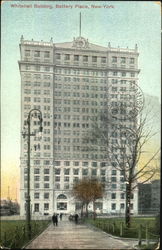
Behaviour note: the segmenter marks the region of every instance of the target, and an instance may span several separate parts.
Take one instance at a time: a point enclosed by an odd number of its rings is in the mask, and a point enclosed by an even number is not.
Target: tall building
[[[52,214],[54,211],[67,213],[75,211],[79,205],[75,200],[71,193],[72,186],[80,179],[87,176],[98,178],[106,184],[106,195],[96,203],[96,207],[99,211],[107,213],[125,213],[125,185],[122,173],[116,169],[113,161],[106,161],[106,146],[100,147],[95,144],[95,137],[93,142],[89,139],[88,134],[95,126],[95,124],[100,122],[99,116],[111,107],[111,111],[116,115],[114,122],[111,126],[109,136],[112,145],[117,136],[113,134],[115,126],[120,122],[117,118],[117,109],[119,101],[130,105],[130,98],[133,98],[135,92],[130,92],[130,86],[136,86],[138,79],[138,50],[136,44],[134,49],[122,48],[112,48],[109,42],[107,47],[100,46],[89,42],[88,40],[82,37],[74,38],[72,42],[54,43],[52,39],[48,42],[30,40],[24,40],[22,35],[20,43],[20,50],[21,58],[19,62],[19,66],[21,77],[21,129],[25,129],[27,116],[30,110],[34,108],[41,109],[43,116],[43,137],[38,135],[31,137],[31,207],[32,214]],[[27,141],[21,137],[21,215],[25,215],[25,201],[27,186]],[[137,190],[135,190],[132,200],[131,209],[132,213],[137,213],[138,208],[137,199]],[[32,119],[31,130],[37,132],[38,128],[38,119],[34,116]],[[135,127],[135,119],[122,121],[123,127],[126,126]]]

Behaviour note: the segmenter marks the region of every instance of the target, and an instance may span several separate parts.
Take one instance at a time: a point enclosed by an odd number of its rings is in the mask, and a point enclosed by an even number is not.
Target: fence
[[[12,228],[3,232],[1,232],[0,248],[5,249],[18,249],[20,248],[29,241],[27,232],[25,224],[20,226],[20,225]],[[49,222],[42,221],[40,222],[32,221],[31,226],[31,238],[32,238],[43,230],[49,223]]]
[[[91,223],[93,224],[104,231],[110,234],[118,236],[125,238],[133,238],[138,240],[138,246],[140,247],[142,244],[143,242],[146,246],[147,245],[159,242],[160,235],[153,232],[153,228],[149,227],[149,223],[143,224],[145,225],[140,224],[135,227],[133,227],[127,228],[124,222],[117,222],[117,223],[114,221],[110,222],[106,221],[97,221]]]

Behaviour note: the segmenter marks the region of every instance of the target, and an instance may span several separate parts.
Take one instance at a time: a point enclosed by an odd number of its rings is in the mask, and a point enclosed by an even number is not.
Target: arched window
[[[58,195],[57,199],[67,199],[67,197],[63,194],[59,194],[61,195]]]

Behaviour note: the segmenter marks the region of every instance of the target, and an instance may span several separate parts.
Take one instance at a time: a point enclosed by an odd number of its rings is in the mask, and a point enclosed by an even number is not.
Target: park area
[[[12,221],[6,220],[8,221],[2,221],[1,219],[0,226],[0,232],[1,230],[0,237],[0,246],[4,247],[13,248],[20,248],[24,246],[28,241],[26,226],[26,222],[22,220]],[[44,230],[48,225],[50,221],[46,220],[48,221],[31,221],[31,238],[33,238]]]
[[[139,240],[139,244],[141,249],[154,249],[154,244],[155,246],[158,241],[160,237],[160,219],[157,215],[157,217],[132,217],[131,220],[131,224],[130,228],[126,227],[124,218],[96,218],[98,219],[87,218],[85,222],[98,228],[110,234],[118,237],[129,238],[135,238]]]

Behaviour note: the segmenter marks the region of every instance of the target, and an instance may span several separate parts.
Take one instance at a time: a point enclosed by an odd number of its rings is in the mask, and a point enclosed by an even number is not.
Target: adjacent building
[[[161,180],[157,179],[155,180],[154,180],[149,183],[143,183],[145,184],[139,183],[138,186],[138,213],[141,214],[158,214],[160,211],[160,181]]]
[[[116,154],[120,154],[120,150],[114,147],[114,155],[111,160],[107,161],[107,150],[105,145],[99,146],[95,144],[95,137],[93,141],[89,139],[88,134],[94,128],[96,123],[100,123],[100,114],[107,112],[110,108],[113,116],[113,121],[109,130],[110,145],[113,146],[119,135],[113,131],[119,123],[118,116],[123,116],[122,125],[132,128],[136,127],[136,120],[132,119],[128,120],[124,118],[124,110],[118,115],[118,106],[119,102],[128,107],[128,109],[135,97],[134,89],[138,82],[138,49],[136,44],[134,49],[122,48],[112,48],[109,42],[107,47],[100,46],[89,42],[88,40],[80,36],[71,42],[55,43],[52,39],[48,42],[29,40],[25,40],[22,35],[20,43],[20,57],[19,66],[21,78],[21,127],[23,131],[26,129],[26,121],[28,114],[31,109],[40,109],[43,115],[43,134],[41,137],[37,134],[39,126],[37,116],[33,116],[31,126],[31,130],[36,132],[36,136],[31,137],[31,208],[32,214],[52,214],[54,211],[67,213],[75,211],[79,207],[79,203],[75,200],[71,193],[72,186],[82,178],[89,176],[100,179],[106,185],[106,193],[103,199],[99,200],[96,204],[98,211],[106,213],[125,213],[125,184],[122,172],[117,170],[113,158]],[[20,166],[21,172],[21,215],[25,215],[25,202],[27,190],[27,141],[22,136],[21,141],[21,162]],[[132,213],[137,213],[138,209],[137,198],[137,190],[135,190],[132,199],[131,209]]]

